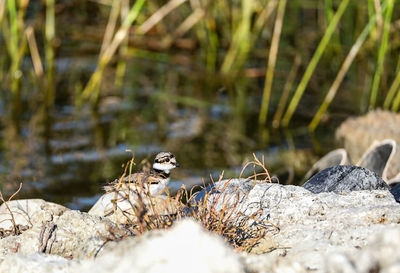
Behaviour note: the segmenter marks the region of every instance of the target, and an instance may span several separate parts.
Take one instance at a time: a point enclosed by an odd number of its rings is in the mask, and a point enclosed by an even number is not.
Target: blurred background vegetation
[[[349,115],[360,114],[377,107],[398,111],[400,102],[400,9],[395,0],[168,0],[163,1],[147,0],[0,0],[0,183],[3,191],[12,191],[20,182],[24,182],[22,197],[39,197],[75,208],[84,209],[94,203],[101,191],[99,186],[122,174],[121,165],[134,155],[138,164],[144,159],[152,160],[151,155],[162,150],[174,152],[184,168],[176,173],[176,185],[183,181],[189,185],[225,170],[225,175],[236,176],[243,163],[255,153],[265,155],[267,167],[280,178],[281,183],[300,183],[303,175],[319,155],[325,153],[334,146],[333,129]]]

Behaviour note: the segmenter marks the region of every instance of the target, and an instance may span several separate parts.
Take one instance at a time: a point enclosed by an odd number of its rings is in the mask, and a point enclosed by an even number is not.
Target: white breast
[[[156,184],[150,184],[150,195],[153,196],[160,194],[165,190],[167,185],[169,181],[169,178],[165,179],[160,179],[160,183]]]
[[[114,204],[116,203],[119,211],[124,211],[132,209],[132,205],[136,203],[138,197],[137,188],[133,185],[129,187],[123,187],[116,192],[110,192],[103,195],[90,210],[88,213],[92,215],[105,216],[114,210]],[[168,179],[160,179],[160,183],[156,184],[150,184],[150,188],[149,192],[151,196],[156,196],[163,193],[169,181],[169,177]],[[145,187],[147,191],[147,184]]]

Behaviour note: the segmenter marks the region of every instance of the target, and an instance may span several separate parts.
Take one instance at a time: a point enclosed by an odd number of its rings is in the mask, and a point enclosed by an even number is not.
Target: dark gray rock
[[[364,190],[389,190],[390,188],[383,179],[370,170],[356,166],[351,166],[339,165],[322,170],[306,182],[303,186],[306,189],[314,193],[329,192],[346,192]]]
[[[400,202],[400,183],[395,183],[397,184],[391,185],[392,187],[390,191],[394,197],[397,202]]]
[[[213,195],[217,194],[221,194],[229,196],[228,200],[229,199],[237,199],[231,197],[241,197],[245,196],[253,189],[257,182],[261,182],[250,179],[230,179],[221,181],[221,183],[217,182],[218,183],[212,183],[206,186],[205,188],[198,192],[193,196],[193,201],[200,202],[206,198],[206,194]]]

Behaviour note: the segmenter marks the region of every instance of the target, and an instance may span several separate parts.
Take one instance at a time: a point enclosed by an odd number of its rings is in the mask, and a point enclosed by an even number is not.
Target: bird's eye
[[[165,161],[168,162],[170,161],[168,157]]]

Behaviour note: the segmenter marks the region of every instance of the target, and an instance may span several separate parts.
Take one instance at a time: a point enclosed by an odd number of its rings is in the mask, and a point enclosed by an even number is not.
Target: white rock
[[[61,257],[52,255],[48,255],[36,253],[36,254],[25,255],[17,254],[9,256],[4,259],[0,265],[0,272],[17,273],[39,272],[54,273],[68,273],[73,272],[72,264],[76,264],[76,262],[65,259]]]
[[[325,265],[326,266],[325,271],[331,273],[340,273],[338,272],[347,273],[357,273],[356,269],[354,267],[351,260],[345,255],[341,253],[329,253],[324,257],[324,261]]]
[[[282,251],[276,251],[263,255],[252,255],[242,254],[242,261],[245,266],[245,272],[264,273],[276,272],[283,273],[304,273],[309,272],[306,267],[294,259],[286,258],[286,250]]]
[[[400,239],[400,228],[398,225],[395,227],[389,227],[382,230],[382,232],[372,235],[370,239],[366,241],[366,246],[360,249],[346,249],[340,253],[328,253],[325,257],[325,262],[319,270],[321,272],[327,272],[334,273],[347,272],[351,273],[355,272],[359,273],[380,272],[400,272],[400,255],[399,251]]]
[[[387,229],[382,232],[375,234],[369,241],[366,247],[356,253],[353,257],[353,261],[356,265],[358,272],[371,272],[377,268],[388,270],[393,267],[394,268],[398,268],[400,264],[400,253],[399,249],[400,243],[400,227],[398,224],[397,227]]]
[[[171,272],[182,272],[205,273],[209,272],[218,273],[234,273],[244,272],[244,268],[240,262],[239,256],[220,238],[207,232],[198,224],[188,219],[177,224],[169,230],[160,232],[152,232],[139,238],[130,238],[118,243],[104,251],[95,261],[87,262],[80,267],[81,272],[89,271],[98,273],[105,272],[141,272],[146,273]]]
[[[108,219],[114,223],[123,224],[131,224],[136,221],[136,208],[138,205],[137,195],[134,191],[128,190],[130,191],[119,191],[118,193],[112,192],[102,195],[92,208],[89,210],[88,214]],[[142,200],[144,205],[148,210],[148,215],[152,215],[154,211],[161,215],[175,214],[177,206],[175,200],[163,195],[157,195],[153,197],[143,195]]]
[[[388,273],[400,272],[400,204],[396,203],[389,191],[356,191],[348,193],[326,193],[314,194],[300,187],[271,184],[256,184],[240,180],[233,180],[232,187],[225,188],[225,201],[234,202],[237,196],[234,192],[236,187],[240,188],[238,211],[249,214],[262,208],[263,212],[260,218],[279,227],[279,232],[271,230],[254,250],[258,255],[237,254],[219,237],[206,231],[198,224],[189,220],[179,222],[169,230],[153,231],[136,238],[127,238],[119,242],[107,242],[99,235],[107,232],[106,225],[112,225],[112,222],[45,202],[32,200],[22,201],[26,209],[30,208],[28,215],[35,215],[35,219],[17,218],[16,222],[30,224],[30,229],[17,236],[10,236],[0,240],[0,259],[4,260],[0,265],[0,272],[7,272],[12,264],[17,265],[14,272],[29,272],[30,268],[38,268],[37,272],[110,272],[252,272],[296,272],[363,273],[376,271]],[[34,255],[40,245],[38,238],[43,227],[52,223],[56,225],[56,237],[48,253],[74,257],[74,262],[47,255]],[[19,207],[18,203],[10,203],[10,207]],[[98,253],[97,259],[86,259]]]
[[[400,205],[394,199],[389,191],[356,191],[338,194],[330,192],[326,193],[314,194],[301,187],[266,183],[256,184],[252,181],[234,179],[228,182],[232,185],[225,186],[226,180],[215,186],[221,192],[224,188],[222,196],[218,197],[219,193],[215,193],[209,200],[218,200],[217,205],[223,207],[222,200],[228,200],[232,204],[239,198],[238,211],[250,215],[260,209],[264,212],[259,219],[273,224],[279,228],[279,232],[268,232],[258,246],[253,249],[254,253],[264,253],[272,249],[287,249],[286,257],[279,257],[276,262],[285,258],[289,264],[298,263],[304,267],[320,272],[324,265],[324,260],[328,253],[339,252],[365,247],[368,240],[372,235],[384,233],[390,227],[399,226],[400,220]],[[239,188],[239,196],[235,192],[235,188]]]
[[[27,225],[29,229],[16,236],[11,235],[0,240],[0,258],[14,253],[18,253],[28,255],[33,253],[42,252],[59,255],[62,257],[79,258],[91,257],[97,254],[107,240],[108,228],[116,226],[112,222],[82,212],[71,210],[62,206],[39,199],[30,199],[26,200],[14,200],[7,203],[14,216],[16,225]],[[0,206],[1,218],[0,228],[9,229],[12,227],[12,223],[10,214],[4,203]]]
[[[35,224],[41,224],[42,222],[51,221],[53,216],[58,216],[65,212],[68,208],[57,204],[45,201],[41,199],[27,199],[23,200],[14,200],[10,202],[7,202],[8,208],[5,203],[0,206],[0,228],[7,230],[13,227],[12,218],[9,209],[13,212],[14,220],[17,225],[19,225],[31,227]]]

